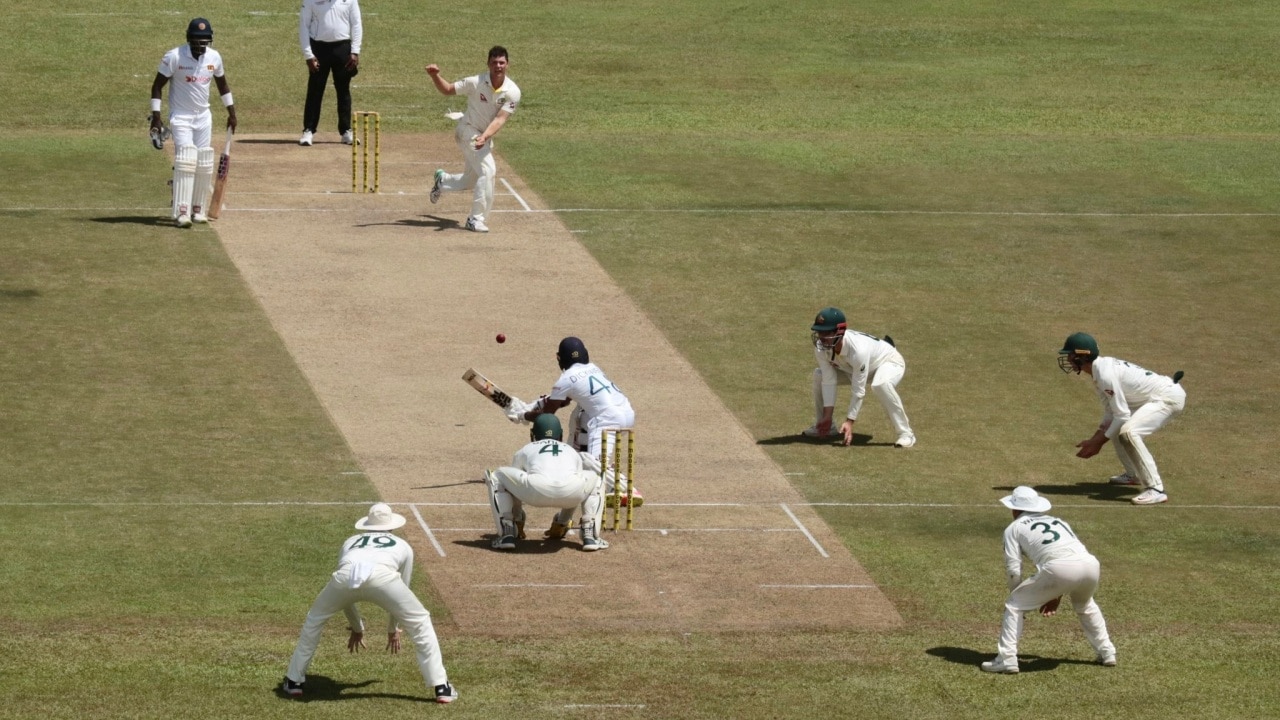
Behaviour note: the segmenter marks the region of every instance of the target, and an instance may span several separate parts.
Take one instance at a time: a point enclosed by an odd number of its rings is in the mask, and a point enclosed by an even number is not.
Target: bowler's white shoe
[[[910,448],[916,443],[916,439],[913,433],[908,433],[900,436],[898,438],[895,442],[894,446],[898,448]]]
[[[305,129],[299,141],[299,145],[304,146],[313,146],[313,132]]]
[[[1113,653],[1105,655],[1099,655],[1097,659],[1100,664],[1107,667],[1115,667],[1117,664],[1116,654]]]
[[[1132,499],[1132,503],[1138,505],[1152,505],[1167,502],[1168,496],[1164,493],[1154,488],[1149,488]]]
[[[1019,673],[1019,668],[1016,662],[1011,664],[1005,664],[998,658],[992,661],[984,662],[981,665],[981,669],[986,672],[1001,674],[1015,674]]]
[[[485,233],[489,232],[489,229],[485,223],[473,217],[468,217],[465,227],[466,229],[474,232]]]
[[[1130,486],[1137,485],[1141,482],[1136,477],[1127,473],[1123,473],[1109,478],[1109,483],[1113,485],[1124,486]]]

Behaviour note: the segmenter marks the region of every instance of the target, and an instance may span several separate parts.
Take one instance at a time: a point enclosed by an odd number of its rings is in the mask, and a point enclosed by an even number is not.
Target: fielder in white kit
[[[1060,519],[1046,514],[1052,504],[1030,487],[1020,486],[999,501],[1011,510],[1014,519],[1002,533],[1007,579],[1010,592],[1005,604],[997,658],[981,664],[982,671],[1005,674],[1019,673],[1017,650],[1024,624],[1024,613],[1039,609],[1042,615],[1055,615],[1062,596],[1069,596],[1087,640],[1093,649],[1098,662],[1105,666],[1116,666],[1116,650],[1109,637],[1102,612],[1093,598],[1100,580],[1100,564],[1077,537],[1068,524]],[[1024,553],[1034,564],[1038,572],[1024,581],[1021,576],[1022,558]]]
[[[170,128],[175,147],[172,205],[172,216],[179,227],[190,227],[193,222],[207,222],[208,205],[212,195],[216,157],[212,144],[212,116],[209,103],[210,83],[216,84],[223,104],[227,110],[227,125],[233,133],[238,125],[233,97],[226,78],[222,56],[212,48],[213,31],[208,19],[194,18],[187,27],[187,44],[171,49],[162,58],[151,89],[151,128],[153,143],[159,149],[163,144],[163,125],[160,117],[163,87],[172,80],[169,93]]]
[[[1115,485],[1140,485],[1145,489],[1131,501],[1138,505],[1152,505],[1166,502],[1168,497],[1154,460],[1143,439],[1161,429],[1184,410],[1186,393],[1179,383],[1184,374],[1179,370],[1171,377],[1163,376],[1124,360],[1100,356],[1097,341],[1091,336],[1083,332],[1070,335],[1059,352],[1058,365],[1064,372],[1090,375],[1103,408],[1102,421],[1093,436],[1077,444],[1077,457],[1086,459],[1095,456],[1109,440],[1116,439],[1115,450],[1126,472],[1109,479]]]
[[[343,541],[336,570],[309,610],[281,688],[289,696],[302,696],[305,691],[306,672],[316,651],[324,624],[336,613],[344,612],[349,625],[348,650],[353,653],[364,647],[364,624],[356,603],[362,601],[372,602],[386,611],[389,617],[387,649],[392,653],[399,652],[401,623],[415,648],[420,672],[438,703],[450,703],[459,696],[448,680],[438,641],[429,613],[409,588],[415,554],[408,542],[390,533],[405,524],[406,518],[383,503],[376,503],[354,526],[362,532]]]
[[[868,386],[887,412],[896,432],[895,447],[906,448],[915,445],[916,439],[896,387],[905,374],[905,360],[888,336],[883,339],[861,332],[848,329],[844,313],[838,308],[828,307],[818,313],[811,328],[817,367],[812,374],[815,423],[801,433],[808,437],[843,436],[844,445],[851,445],[854,427]],[[833,419],[837,384],[847,381],[851,385],[852,395],[846,416],[839,428],[835,428]]]
[[[497,535],[491,546],[502,551],[515,549],[517,539],[524,539],[525,506],[561,509],[545,537],[559,539],[565,536],[574,510],[581,508],[580,528],[584,551],[596,551],[608,548],[608,543],[599,537],[604,503],[604,484],[598,461],[586,453],[581,453],[562,441],[562,426],[554,414],[540,414],[533,421],[529,442],[515,454],[510,465],[484,471]]]
[[[477,232],[488,232],[487,220],[492,209],[496,176],[496,165],[492,153],[492,138],[499,132],[516,109],[521,98],[521,90],[507,75],[508,51],[500,46],[494,46],[488,53],[488,72],[452,82],[444,81],[436,64],[425,67],[438,91],[446,96],[461,95],[467,96],[467,107],[455,130],[455,137],[464,157],[465,171],[459,174],[447,173],[442,169],[436,169],[430,196],[431,203],[436,203],[443,191],[473,190],[472,206],[465,228]]]

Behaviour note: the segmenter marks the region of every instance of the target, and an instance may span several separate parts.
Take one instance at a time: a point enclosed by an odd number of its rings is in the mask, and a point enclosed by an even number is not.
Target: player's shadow
[[[277,697],[297,702],[323,702],[372,699],[391,699],[415,702],[434,702],[434,697],[407,695],[396,693],[370,692],[359,692],[359,690],[381,682],[377,680],[370,680],[354,683],[343,683],[322,675],[307,674],[303,694],[295,698],[285,693],[279,682],[275,687],[274,692]]]
[[[838,436],[823,438],[809,437],[802,434],[794,434],[761,439],[757,441],[757,445],[769,446],[799,444],[810,445],[830,445],[843,446],[843,438]],[[892,446],[891,442],[871,443],[872,435],[853,433],[851,446]]]
[[[1048,497],[1059,496],[1065,496],[1086,497],[1090,499],[1105,502],[1129,502],[1134,495],[1142,489],[1132,486],[1123,486],[1113,485],[1109,483],[1085,482],[1086,483],[1047,485],[1034,485],[1033,488],[1040,494]],[[1011,492],[1014,488],[1010,486],[1004,487],[997,486],[992,488],[997,491]]]
[[[576,541],[543,539],[539,531],[536,538],[532,533],[526,540],[518,540],[514,550],[497,550],[492,548],[491,541],[497,537],[491,534],[478,539],[453,541],[453,545],[485,550],[495,553],[518,555],[532,555],[549,554],[580,549],[580,545]]]
[[[424,490],[439,489],[453,487],[476,484],[483,484],[486,482],[482,479],[470,479],[459,482],[439,484],[438,485],[420,486],[412,487],[411,490]]]
[[[436,216],[428,215],[417,218],[408,218],[397,220],[393,222],[380,222],[360,224],[355,226],[360,228],[382,226],[407,227],[431,229],[436,231],[461,230],[463,226],[456,219],[443,218]]]
[[[971,666],[977,671],[981,672],[981,662],[990,661],[996,656],[993,652],[980,652],[965,648],[943,646],[926,649],[927,654],[955,664]],[[1065,658],[1048,658],[1035,655],[1019,654],[1019,669],[1021,673],[1049,671],[1055,669],[1061,665],[1084,665],[1097,664],[1090,661]]]
[[[167,217],[153,216],[112,216],[110,217],[98,217],[89,219],[93,222],[109,224],[134,224],[150,226],[173,226],[173,220]]]
[[[25,289],[4,289],[0,288],[0,301],[9,300],[20,301],[25,300],[29,300],[41,297],[41,294],[39,290],[29,288]]]

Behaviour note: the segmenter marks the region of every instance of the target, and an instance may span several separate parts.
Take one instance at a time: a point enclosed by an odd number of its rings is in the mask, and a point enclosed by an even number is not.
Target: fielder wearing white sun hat
[[[1051,509],[1051,504],[1049,500],[1039,495],[1033,488],[1026,486],[1017,486],[1011,494],[1001,498],[1000,502],[1006,507],[1012,510],[1036,513],[1043,513]]]
[[[407,521],[405,517],[392,511],[389,505],[382,503],[375,503],[369,510],[368,515],[355,523],[355,528],[364,531],[391,531],[404,526]]]

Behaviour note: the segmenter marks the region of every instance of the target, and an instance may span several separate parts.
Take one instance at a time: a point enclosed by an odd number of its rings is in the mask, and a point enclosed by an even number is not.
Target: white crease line
[[[782,503],[780,506],[809,540],[824,558],[829,558],[830,556],[787,505],[786,503]]]
[[[446,557],[446,553],[425,521],[415,505],[410,504],[410,508],[433,546],[436,550],[440,557]]]
[[[367,505],[380,500],[357,501],[185,501],[181,502],[111,501],[0,501],[0,507],[72,507],[76,506],[127,507],[191,507],[224,506],[229,507],[334,506]],[[792,503],[801,507],[883,508],[887,509],[908,508],[990,509],[994,503],[844,503],[834,502]],[[1280,505],[1271,505],[1179,504],[1163,506],[1162,513],[1182,509],[1213,510],[1264,510],[1269,511],[1280,510]],[[645,506],[654,507],[774,507],[776,502],[744,503],[662,503],[646,500]],[[489,507],[488,503],[464,502],[382,501],[391,504],[409,504],[426,507]],[[1123,509],[1133,507],[1129,502],[1110,502],[1106,503],[1056,503],[1054,507],[1065,507],[1089,509]]]
[[[556,589],[579,588],[591,587],[589,585],[581,584],[554,584],[532,583],[514,583],[512,584],[481,584],[471,586],[477,588],[498,588],[502,589],[513,588],[551,588]]]
[[[759,588],[778,589],[876,589],[877,586],[865,584],[760,584]]]
[[[566,709],[643,709],[647,708],[647,704],[567,704],[563,706]]]
[[[780,209],[706,209],[700,208],[678,209],[576,208],[554,208],[552,209],[494,210],[493,213],[524,212],[551,214],[564,213],[638,213],[661,214],[743,214],[884,215],[1047,217],[1119,217],[1158,218],[1259,218],[1280,217],[1280,212],[1238,213],[1215,212],[1195,213],[1090,212],[961,211],[898,210]],[[92,212],[134,210],[165,211],[164,207],[32,207],[0,207],[0,212]],[[334,212],[330,209],[260,208],[252,211],[286,212]],[[352,195],[347,191],[312,193],[318,195]],[[251,193],[232,193],[236,195],[247,195]],[[237,208],[227,208],[231,210],[246,210]],[[410,193],[395,193],[400,196]]]
[[[514,189],[505,178],[500,178],[500,181],[517,200],[524,209],[525,212],[530,212],[531,208],[524,200]]]

